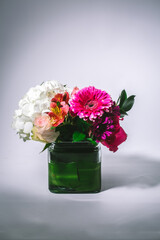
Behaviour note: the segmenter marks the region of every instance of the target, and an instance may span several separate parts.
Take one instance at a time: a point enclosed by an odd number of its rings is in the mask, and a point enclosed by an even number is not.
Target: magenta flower
[[[102,117],[97,119],[95,123],[93,124],[92,131],[93,135],[95,138],[97,142],[101,142],[103,139],[103,141],[107,139],[109,137],[115,132],[118,127],[119,129],[119,117],[115,116],[115,117],[113,116],[111,117],[105,116]]]
[[[107,117],[109,116],[104,116],[101,118],[97,119],[97,120],[93,125],[92,129],[92,133],[97,142],[100,142],[104,145],[110,149],[108,150],[115,152],[118,150],[118,146],[127,139],[127,135],[123,129],[119,124],[119,117],[117,116],[113,116]]]
[[[109,112],[109,108],[111,107],[113,103],[111,98],[109,94],[106,92],[95,88],[90,86],[91,87],[87,87],[80,90],[75,93],[69,103],[70,105],[70,111],[80,117],[87,121],[88,120],[95,122],[95,121],[97,118],[102,116],[104,112]]]

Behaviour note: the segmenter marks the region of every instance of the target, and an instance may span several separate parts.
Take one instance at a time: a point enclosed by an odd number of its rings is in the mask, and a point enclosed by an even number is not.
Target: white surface
[[[160,164],[156,159],[152,159],[141,156],[115,156],[111,158],[108,156],[103,156],[102,192],[95,194],[53,194],[48,191],[47,174],[47,163],[45,160],[46,154],[42,154],[40,158],[35,159],[35,164],[32,158],[28,159],[28,156],[24,156],[22,161],[21,157],[14,160],[14,166],[4,166],[1,170],[1,184],[3,183],[3,188],[1,185],[0,209],[0,239],[3,240],[42,240],[82,240],[94,240],[160,240]],[[38,165],[33,172],[31,169],[33,164]]]
[[[144,154],[160,158],[160,139],[159,134],[160,130],[159,117],[160,119],[159,97],[160,83],[159,79],[160,45],[160,1],[152,0],[98,0],[58,0],[54,1],[46,0],[23,1],[19,0],[2,0],[0,10],[0,25],[1,31],[0,38],[1,44],[0,65],[1,79],[1,92],[0,96],[1,108],[1,135],[3,135],[4,152],[9,140],[11,142],[14,149],[19,143],[9,129],[14,111],[17,107],[20,99],[27,92],[29,88],[48,80],[57,80],[72,87],[76,85],[81,88],[91,85],[105,90],[110,93],[114,100],[118,99],[121,90],[125,88],[129,95],[135,94],[136,98],[135,105],[122,124],[128,135],[128,141],[121,146],[121,153]],[[25,152],[25,145],[21,145]]]

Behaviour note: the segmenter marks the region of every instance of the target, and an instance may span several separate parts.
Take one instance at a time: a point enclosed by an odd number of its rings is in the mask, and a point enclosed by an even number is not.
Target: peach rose
[[[44,116],[37,117],[34,122],[34,126],[32,130],[33,136],[32,134],[32,139],[38,141],[40,141],[48,143],[54,142],[57,138],[59,134],[59,132],[55,132],[55,129],[51,129],[52,125],[51,120],[50,122],[50,117],[47,115],[42,115]]]

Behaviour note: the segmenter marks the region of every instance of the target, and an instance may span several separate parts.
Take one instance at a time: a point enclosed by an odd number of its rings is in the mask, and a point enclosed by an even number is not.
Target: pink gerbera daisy
[[[94,122],[96,118],[102,116],[104,112],[108,112],[110,110],[109,109],[113,103],[111,98],[109,94],[107,92],[94,88],[96,87],[89,86],[78,91],[74,94],[69,103],[70,105],[70,111],[86,121],[89,120]]]

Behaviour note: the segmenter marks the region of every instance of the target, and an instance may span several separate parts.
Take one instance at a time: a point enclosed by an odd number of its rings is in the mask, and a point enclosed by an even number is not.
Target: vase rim
[[[98,143],[95,145],[88,141],[75,142],[69,141],[64,141],[62,142],[57,142],[59,143],[55,142],[51,143],[51,144],[48,149],[50,151],[52,151],[54,149],[83,149],[81,148],[86,149],[99,149],[101,148],[100,143]]]

